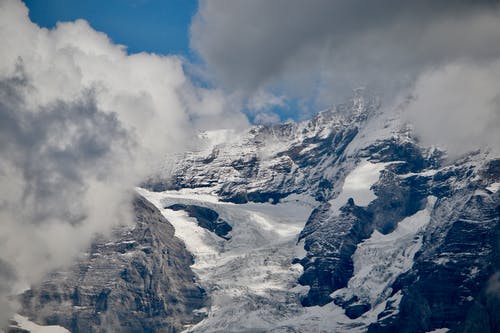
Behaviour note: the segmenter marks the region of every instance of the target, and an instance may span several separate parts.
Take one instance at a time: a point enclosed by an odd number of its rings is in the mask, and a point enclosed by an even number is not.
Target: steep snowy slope
[[[277,201],[281,198],[293,193],[305,193],[321,200],[332,195],[332,184],[341,177],[332,167],[343,155],[345,150],[358,133],[369,116],[377,113],[378,103],[376,98],[362,98],[361,94],[344,105],[339,105],[336,109],[325,110],[309,121],[300,123],[287,123],[275,126],[254,126],[247,132],[238,134],[231,131],[214,131],[202,134],[201,150],[185,155],[168,179],[152,180],[144,185],[148,188],[157,191],[168,189],[211,187],[213,192],[220,196],[222,200],[236,203]]]
[[[212,303],[207,318],[189,330],[195,332],[258,332],[280,327],[283,320],[297,315],[301,311],[300,300],[301,288],[297,288],[297,279],[301,272],[301,267],[290,260],[304,251],[296,245],[297,237],[312,208],[311,203],[307,199],[296,196],[278,205],[249,203],[240,205],[217,201],[216,196],[209,200],[204,196],[191,193],[168,192],[157,193],[140,190],[141,194],[160,208],[169,206],[173,203],[180,203],[205,207],[215,211],[232,225],[231,239],[227,240],[199,226],[194,218],[167,208],[162,209],[162,213],[176,227],[176,236],[185,241],[187,247],[195,256],[195,264],[191,267],[200,279],[201,284],[212,298]]]

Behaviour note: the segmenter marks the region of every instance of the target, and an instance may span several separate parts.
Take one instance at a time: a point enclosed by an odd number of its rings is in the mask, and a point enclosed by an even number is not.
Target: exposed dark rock
[[[490,161],[489,161],[481,171],[481,174],[485,176],[488,179],[492,181],[500,181],[500,159],[494,159]]]
[[[263,203],[268,202],[272,204],[276,204],[280,202],[281,199],[286,197],[292,193],[268,192],[261,192],[255,191],[257,192],[238,192],[234,194],[229,194],[224,197],[221,201],[234,203],[238,204],[242,204],[250,202]]]
[[[380,141],[368,147],[361,152],[359,156],[368,157],[375,162],[388,162],[397,161],[401,163],[391,165],[390,170],[398,174],[403,174],[411,172],[418,172],[426,169],[438,167],[443,154],[436,150],[434,154],[428,157],[425,157],[421,148],[414,143],[409,141],[403,142],[399,142],[396,137],[382,141]]]
[[[258,170],[259,166],[257,157],[255,156],[251,156],[248,158],[241,158],[232,162],[231,161],[231,166],[240,173],[243,178],[249,178],[254,177],[258,174]]]
[[[13,326],[12,326],[5,328],[5,333],[32,333],[28,330]]]
[[[202,319],[199,314],[194,314],[193,310],[204,307],[207,301],[204,291],[196,285],[194,275],[189,266],[193,263],[191,255],[187,252],[182,242],[174,237],[174,229],[158,210],[143,198],[137,198],[134,203],[137,223],[135,227],[123,227],[115,229],[113,238],[96,240],[91,247],[89,253],[69,269],[52,273],[41,285],[35,286],[21,296],[22,314],[43,325],[60,325],[69,329],[72,333],[85,332],[180,332],[184,325],[195,323]]]
[[[462,191],[455,194],[457,198],[452,197],[443,199],[435,209],[435,214],[441,218],[441,224],[433,224],[434,229],[430,228],[425,237],[421,252],[416,257],[413,269],[399,278],[393,285],[394,292],[401,290],[403,294],[398,313],[371,325],[368,332],[423,332],[443,327],[450,328],[452,332],[475,332],[476,327],[487,332],[496,330],[498,326],[498,316],[488,314],[498,307],[498,288],[496,294],[485,295],[488,278],[500,269],[500,263],[498,254],[500,235],[499,195],[487,196]]]
[[[372,216],[363,208],[355,206],[344,206],[340,216],[330,216],[330,205],[327,203],[314,210],[299,238],[305,240],[304,248],[309,254],[299,262],[304,266],[304,272],[299,279],[299,283],[310,286],[308,294],[301,302],[305,306],[323,305],[332,301],[330,294],[335,290],[345,287],[353,272],[352,254],[354,253],[357,244],[370,235],[373,229],[371,224]]]
[[[233,229],[228,223],[220,218],[217,212],[209,208],[194,205],[174,204],[165,208],[171,209],[176,211],[183,210],[187,212],[189,216],[195,218],[199,226],[208,230],[225,239],[230,239],[228,233]]]
[[[377,197],[367,208],[357,207],[351,197],[341,209],[341,214],[337,216],[331,212],[329,204],[324,204],[312,212],[299,239],[306,239],[304,248],[309,254],[300,262],[304,267],[304,272],[299,280],[300,284],[311,286],[307,297],[302,301],[305,306],[323,305],[333,300],[329,295],[336,290],[346,286],[353,273],[352,256],[358,244],[370,236],[374,229],[384,234],[393,231],[399,221],[405,217],[413,214],[423,207],[425,197],[428,193],[419,191],[417,187],[409,187],[390,171],[381,173],[380,179],[374,187]]]
[[[354,305],[350,305],[345,308],[345,315],[351,319],[355,319],[359,317],[371,309],[371,305],[369,304],[352,304]]]
[[[485,288],[481,292],[470,308],[465,319],[454,331],[457,333],[471,333],[478,332],[491,333],[500,332],[500,272],[496,272],[488,281]]]

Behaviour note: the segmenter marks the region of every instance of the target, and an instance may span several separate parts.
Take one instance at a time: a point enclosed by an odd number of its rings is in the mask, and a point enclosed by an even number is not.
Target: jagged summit
[[[201,138],[204,142],[199,151],[189,153],[179,161],[170,178],[159,181],[155,180],[144,186],[154,190],[205,187],[210,187],[226,200],[236,202],[256,201],[255,202],[275,201],[288,194],[307,192],[319,198],[331,195],[327,193],[329,185],[335,181],[335,175],[328,171],[371,117],[376,115],[380,105],[375,97],[365,97],[359,91],[349,102],[320,112],[310,120],[298,123],[291,122],[277,125],[260,125],[252,127],[246,132],[238,133],[228,130],[213,131],[202,133]],[[399,129],[394,128],[392,135],[400,137]]]

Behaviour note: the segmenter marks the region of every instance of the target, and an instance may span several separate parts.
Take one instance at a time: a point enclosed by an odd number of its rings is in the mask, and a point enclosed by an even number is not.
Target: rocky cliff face
[[[488,183],[499,181],[498,167],[500,160],[496,159],[475,167],[468,161],[462,161],[456,165],[439,171],[431,177],[414,176],[407,179],[412,188],[439,196],[433,210],[430,222],[423,234],[422,248],[415,256],[415,261],[411,269],[398,277],[392,286],[392,294],[401,291],[402,297],[397,314],[381,313],[379,322],[370,325],[369,332],[419,332],[445,326],[457,332],[474,332],[474,325],[483,325],[483,332],[495,332],[498,328],[498,317],[493,311],[498,305],[499,293],[488,286],[497,284],[498,276],[494,274],[500,269],[499,252],[499,242],[500,200],[499,193],[486,188]],[[482,318],[472,316],[467,313],[477,311],[481,306]],[[491,303],[485,302],[485,297],[490,299]]]
[[[66,270],[52,273],[44,282],[21,295],[22,314],[42,325],[61,325],[74,333],[82,332],[179,332],[186,326],[197,322],[203,318],[203,312],[196,311],[205,306],[207,301],[205,293],[196,283],[194,275],[190,268],[193,259],[181,241],[174,237],[174,229],[155,207],[139,196],[134,202],[136,226],[117,228],[112,238],[96,240],[85,255],[72,267]]]

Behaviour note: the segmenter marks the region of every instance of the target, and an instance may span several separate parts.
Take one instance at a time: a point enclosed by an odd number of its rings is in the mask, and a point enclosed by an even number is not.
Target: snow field
[[[376,196],[371,188],[378,180],[381,172],[386,166],[395,162],[381,163],[372,163],[366,160],[362,160],[355,169],[348,174],[345,179],[342,190],[338,196],[330,201],[332,213],[333,212],[338,215],[340,207],[346,204],[349,198],[353,198],[354,202],[357,206],[366,206],[377,197]]]
[[[169,191],[157,193],[138,188],[137,191],[156,206],[175,228],[175,235],[184,241],[187,248],[195,256],[195,264],[191,267],[197,275],[201,286],[206,289],[211,299],[211,304],[205,319],[192,327],[187,327],[185,332],[333,332],[364,332],[369,324],[377,320],[377,315],[383,311],[388,301],[398,304],[401,297],[400,292],[388,299],[391,283],[402,273],[411,268],[414,255],[420,248],[422,242],[420,233],[430,220],[430,213],[435,202],[435,197],[429,197],[426,208],[401,221],[392,233],[383,235],[375,231],[370,238],[359,244],[353,258],[355,271],[346,288],[337,291],[331,296],[347,296],[355,294],[362,300],[371,304],[373,308],[356,320],[349,319],[342,308],[331,303],[321,307],[301,307],[300,298],[309,288],[297,285],[297,280],[302,272],[302,266],[291,264],[292,258],[304,256],[303,244],[297,244],[297,238],[314,206],[314,201],[305,197],[295,196],[276,205],[251,203],[240,205],[220,201],[206,190],[197,191],[193,190]],[[347,176],[342,192],[334,201],[345,200],[352,196],[358,205],[366,205],[376,197],[370,188],[378,179],[380,171],[388,164],[363,161]],[[175,203],[197,205],[213,209],[232,226],[231,239],[227,241],[198,226],[195,220],[182,211],[175,211],[163,208]]]

